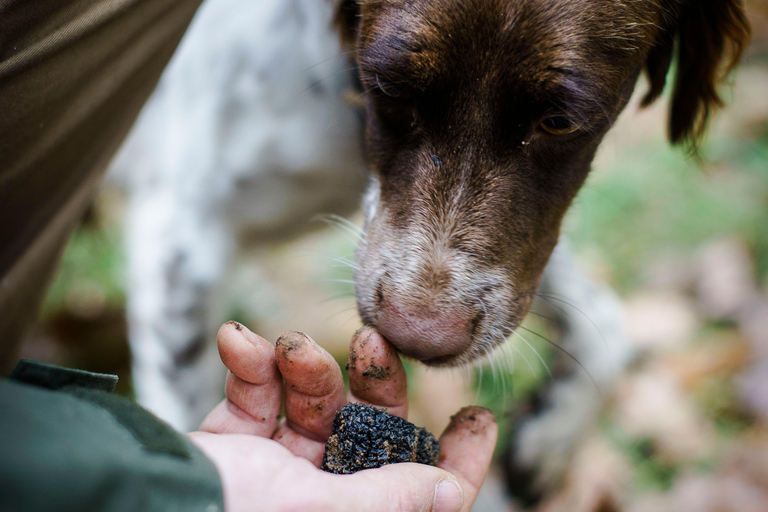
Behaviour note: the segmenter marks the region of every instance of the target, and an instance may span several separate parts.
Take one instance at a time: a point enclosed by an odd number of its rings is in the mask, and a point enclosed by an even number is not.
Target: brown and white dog
[[[644,70],[650,85],[642,104],[649,105],[661,96],[671,67],[676,71],[670,99],[669,138],[696,156],[710,116],[722,104],[717,87],[739,60],[750,35],[741,0],[343,0],[337,9],[337,23],[363,86],[367,148],[374,176],[364,200],[364,238],[357,251],[355,281],[359,313],[365,322],[376,326],[401,352],[433,366],[460,366],[478,359],[506,340],[528,313],[558,239],[563,216],[588,175],[597,147],[629,100]],[[558,485],[575,442],[600,406],[585,376],[576,373],[554,381],[537,398],[539,414],[519,424],[506,463],[509,481],[518,497],[531,502]],[[593,333],[580,332],[571,320],[562,343],[592,369],[600,385],[608,385],[623,365],[622,349],[614,347],[613,358],[583,342]],[[551,264],[548,273],[549,289],[569,288],[594,319],[605,314],[607,300],[596,301],[592,286],[562,271],[567,264]]]
[[[738,60],[750,32],[739,0],[348,0],[339,5],[338,18],[345,44],[350,48],[363,85],[367,120],[367,150],[375,175],[365,199],[365,236],[357,255],[356,290],[360,314],[403,353],[436,367],[468,364],[505,339],[527,313],[558,237],[562,218],[585,179],[599,143],[627,103],[643,69],[651,82],[643,104],[648,105],[661,95],[674,55],[677,59],[669,128],[670,140],[696,149],[713,109],[721,104],[716,86]]]

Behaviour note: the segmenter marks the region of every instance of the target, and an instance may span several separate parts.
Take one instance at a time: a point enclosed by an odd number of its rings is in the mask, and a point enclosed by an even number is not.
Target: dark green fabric
[[[27,359],[21,359],[9,377],[13,380],[54,390],[62,390],[89,401],[107,410],[149,450],[189,458],[189,452],[178,434],[168,425],[154,417],[149,411],[139,407],[127,407],[125,398],[110,394],[114,390],[118,380],[117,376],[61,367]]]
[[[133,402],[100,390],[69,383],[55,391],[49,382],[32,385],[10,380],[0,380],[0,512],[62,511],[84,512],[143,511],[223,512],[223,499],[220,481],[214,465],[189,441]],[[68,370],[49,371],[53,381],[61,382]]]
[[[12,372],[10,378],[20,382],[57,390],[70,385],[109,392],[113,392],[118,381],[118,377],[114,375],[96,373],[83,370],[67,369],[41,362],[25,359],[21,359]]]
[[[147,450],[189,459],[191,455],[184,437],[180,435],[170,426],[157,418],[150,412],[133,404],[123,397],[92,389],[67,387],[63,389],[79,398],[84,399],[110,412],[114,418],[126,428]]]

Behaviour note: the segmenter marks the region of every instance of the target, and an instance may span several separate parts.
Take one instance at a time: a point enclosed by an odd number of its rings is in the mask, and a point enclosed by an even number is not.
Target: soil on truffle
[[[327,443],[321,468],[327,472],[348,474],[364,469],[376,468],[387,464],[403,462],[414,462],[431,465],[436,465],[439,459],[440,451],[439,443],[431,433],[401,418],[367,405],[348,403],[336,415],[333,426],[333,433]]]

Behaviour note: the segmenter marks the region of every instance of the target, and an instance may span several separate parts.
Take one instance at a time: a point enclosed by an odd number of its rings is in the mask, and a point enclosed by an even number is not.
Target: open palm
[[[408,406],[406,375],[396,351],[373,328],[363,328],[355,334],[351,343],[349,368],[350,392],[346,397],[341,370],[330,354],[301,332],[283,333],[274,346],[239,324],[230,321],[218,331],[218,345],[222,360],[229,369],[226,385],[226,397],[206,418],[197,432],[188,435],[217,465],[224,486],[225,506],[228,511],[317,510],[352,511],[469,510],[486,475],[496,439],[497,427],[491,412],[478,407],[465,408],[454,417],[440,439],[442,454],[437,468],[412,463],[394,464],[349,475],[335,475],[318,470],[335,414],[348,400],[373,405],[406,419]],[[279,420],[280,408],[284,402],[285,417]]]

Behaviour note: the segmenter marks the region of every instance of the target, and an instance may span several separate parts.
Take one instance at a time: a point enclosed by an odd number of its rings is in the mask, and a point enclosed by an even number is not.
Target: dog
[[[373,179],[364,199],[365,226],[356,259],[355,282],[359,313],[365,323],[373,325],[404,354],[433,366],[463,366],[482,357],[513,334],[537,297],[543,272],[558,241],[562,218],[587,177],[597,146],[627,104],[643,70],[650,84],[642,103],[647,107],[662,95],[674,57],[677,69],[670,99],[669,140],[696,154],[712,113],[722,104],[717,86],[737,63],[750,35],[742,3],[737,0],[664,0],[649,2],[602,0],[344,0],[337,11],[337,25],[365,90],[366,138]],[[557,431],[556,420],[568,422],[562,411],[592,410],[577,392],[575,401],[556,381],[544,397],[545,409],[539,419],[522,423],[508,459],[509,481],[518,483],[518,493],[532,502],[557,482],[568,441],[561,445],[542,432]],[[541,429],[549,421],[553,428]]]
[[[435,0],[344,2],[338,19],[366,90],[367,138],[374,179],[366,195],[364,238],[357,255],[356,290],[360,314],[403,353],[434,366],[466,365],[503,341],[528,312],[545,267],[558,240],[562,217],[586,178],[600,141],[627,103],[643,68],[651,83],[643,104],[651,104],[662,92],[677,38],[678,71],[672,101],[670,136],[672,143],[686,143],[695,151],[712,110],[721,103],[716,89],[723,63],[730,69],[740,54],[747,29],[740,1],[636,2],[610,1]]]
[[[332,134],[309,123],[306,133],[321,133],[325,145],[293,168],[312,169],[315,159],[333,160],[325,169],[357,184],[366,166],[372,173],[363,198],[364,225],[354,271],[356,300],[362,321],[375,327],[405,355],[435,367],[461,367],[483,359],[515,332],[535,299],[554,294],[578,303],[589,322],[551,313],[564,324],[562,344],[579,363],[592,369],[591,381],[570,361],[564,374],[540,393],[538,414],[518,424],[508,462],[510,480],[519,483],[518,495],[531,501],[557,486],[571,447],[600,406],[593,386],[608,387],[626,362],[617,303],[612,294],[575,272],[564,247],[557,249],[562,218],[584,182],[599,144],[625,106],[644,72],[649,84],[642,104],[649,105],[662,96],[671,67],[676,71],[670,99],[669,139],[696,154],[712,113],[722,104],[717,87],[737,63],[750,35],[741,0],[700,0],[340,0],[333,14],[342,47],[357,75],[350,82],[343,78],[320,99],[338,116],[343,111],[342,131]],[[183,428],[210,404],[208,390],[216,355],[203,341],[211,329],[209,305],[232,250],[232,241],[263,202],[270,204],[275,184],[264,178],[291,167],[265,165],[269,153],[231,148],[233,157],[216,160],[210,154],[227,155],[227,135],[245,141],[245,148],[264,147],[264,119],[257,134],[228,118],[249,108],[247,103],[211,102],[207,139],[223,145],[173,162],[166,194],[134,193],[130,246],[145,247],[130,259],[146,261],[131,272],[131,282],[145,281],[144,292],[130,293],[130,309],[138,395],[143,402]],[[269,23],[250,28],[249,33],[279,32],[289,46],[312,37],[329,40],[321,28],[313,34],[300,24],[326,19],[332,6],[316,1],[286,0],[269,3]],[[192,86],[175,61],[159,88],[177,118],[187,120],[203,105],[182,90]],[[365,152],[357,147],[359,125],[351,109],[341,104],[342,93],[357,79],[361,88],[358,99],[364,111]],[[337,51],[324,60],[304,61],[289,83],[307,84],[305,75],[317,62],[335,63],[328,73],[346,76]],[[234,9],[233,0],[218,0],[203,6],[219,14],[206,13],[210,35]],[[183,42],[177,62],[193,62],[207,40],[201,36],[196,44]],[[612,352],[594,347],[594,326],[615,343]],[[154,202],[169,218],[161,220],[146,204]],[[159,120],[163,109],[150,107],[145,118]],[[216,254],[196,259],[201,244]],[[131,161],[152,152],[133,149]],[[181,217],[191,226],[174,233]],[[214,77],[216,58],[203,73]],[[244,189],[264,197],[246,200]],[[242,69],[263,69],[244,60]],[[295,204],[291,197],[279,199],[282,206]],[[348,200],[354,185],[340,189]],[[250,205],[234,215],[232,205]],[[263,59],[267,71],[277,60]],[[174,390],[162,398],[157,389]],[[237,98],[237,88],[225,94]]]

